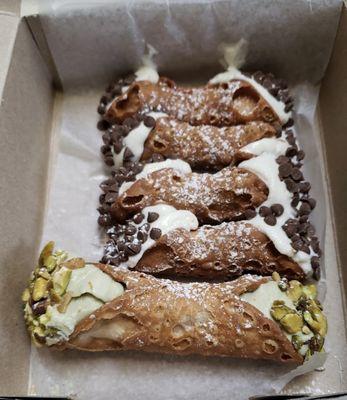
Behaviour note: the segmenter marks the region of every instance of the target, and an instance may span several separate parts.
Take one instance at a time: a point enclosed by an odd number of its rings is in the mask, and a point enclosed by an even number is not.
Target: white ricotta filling
[[[121,284],[113,280],[110,276],[103,272],[93,265],[86,265],[85,267],[72,270],[70,280],[65,292],[73,296],[64,313],[58,312],[58,305],[50,306],[47,309],[46,315],[49,319],[45,326],[58,329],[58,340],[50,339],[51,344],[58,342],[60,337],[67,339],[74,330],[76,325],[83,319],[91,314],[105,303],[111,301],[124,293],[124,289]]]
[[[149,134],[153,128],[145,125],[143,121],[137,127],[131,130],[123,140],[123,148],[119,154],[115,153],[112,146],[111,149],[113,154],[114,164],[116,168],[120,168],[123,164],[123,157],[126,146],[131,150],[134,155],[132,161],[137,161],[141,158],[144,148],[144,144]],[[159,112],[151,112],[146,115],[150,116],[156,120],[161,117],[167,116],[167,114]]]
[[[259,155],[265,152],[271,153],[277,157],[280,155],[284,154],[289,146],[288,142],[282,138],[264,138],[257,141],[248,144],[240,149],[241,152],[245,152],[254,155]]]
[[[178,210],[172,206],[164,204],[161,204],[144,208],[142,212],[147,220],[148,212],[154,212],[159,214],[158,219],[151,224],[151,229],[156,228],[160,229],[162,236],[173,230],[180,228],[190,231],[198,229],[198,221],[196,217],[192,212],[185,210]],[[134,268],[145,252],[153,246],[157,242],[149,237],[141,246],[141,251],[136,255],[129,257],[128,261],[121,263],[120,266],[130,268]],[[137,226],[142,225],[145,220],[138,224]]]
[[[288,190],[284,182],[280,180],[278,173],[278,165],[276,161],[277,155],[265,152],[258,156],[242,162],[239,166],[257,175],[267,186],[269,190],[269,194],[267,200],[258,207],[256,216],[252,219],[247,221],[268,236],[274,244],[276,248],[280,253],[288,256],[298,263],[306,274],[312,273],[311,261],[311,257],[314,253],[307,254],[301,251],[297,251],[292,248],[290,239],[286,234],[282,227],[287,220],[295,217],[295,211],[291,204],[293,196]],[[272,226],[267,224],[259,214],[259,208],[262,206],[270,206],[277,203],[281,204],[284,209],[283,214],[277,218],[276,225]]]
[[[164,169],[171,168],[176,170],[184,174],[191,173],[192,171],[190,165],[186,162],[180,159],[168,159],[164,161],[146,164],[141,172],[135,176],[135,181],[129,182],[125,182],[120,186],[119,191],[119,196],[128,189],[137,181],[142,178],[146,178],[150,173]]]
[[[245,81],[251,84],[261,97],[265,99],[265,100],[277,115],[282,123],[286,123],[291,116],[291,112],[285,112],[285,105],[283,102],[279,101],[272,95],[260,84],[253,79],[242,74],[238,68],[242,65],[245,59],[244,48],[245,41],[241,40],[236,45],[230,46],[226,46],[224,49],[224,59],[227,65],[227,69],[225,72],[218,74],[209,81],[209,83],[216,84],[231,81],[229,80],[237,79]]]

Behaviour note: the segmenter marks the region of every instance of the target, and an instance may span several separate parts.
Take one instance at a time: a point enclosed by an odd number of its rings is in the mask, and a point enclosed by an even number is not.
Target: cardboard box
[[[26,19],[20,16],[20,2],[0,0],[0,93],[2,100],[0,107],[1,167],[0,183],[1,209],[0,267],[1,271],[0,290],[2,297],[0,304],[0,395],[26,395],[29,390],[30,343],[25,330],[21,311],[20,294],[24,288],[36,259],[43,227],[48,188],[51,181],[56,144],[54,138],[55,127],[61,117],[61,98],[73,87],[93,86],[101,88],[117,73],[123,73],[137,63],[140,56],[125,33],[122,46],[111,52],[106,43],[95,49],[95,44],[115,33],[103,25],[102,18],[108,19],[106,14],[99,14],[99,29],[88,33],[88,23],[93,16],[93,9],[81,16],[78,7],[62,18],[31,2],[23,5],[43,14]],[[326,196],[329,207],[327,219],[325,254],[328,288],[325,308],[329,316],[331,351],[325,371],[312,373],[297,378],[286,387],[285,392],[329,392],[347,390],[346,317],[347,270],[343,267],[347,260],[347,247],[345,243],[347,209],[345,205],[347,200],[347,159],[345,152],[347,125],[347,7],[342,7],[339,26],[332,54],[320,90],[319,122],[321,143],[321,163],[327,187],[315,189],[322,197]],[[198,75],[203,80],[216,70],[215,56],[210,58],[204,51],[193,66],[189,57],[189,47],[183,47],[181,52],[177,50],[178,43],[188,38],[178,38],[162,57],[159,67],[173,77],[184,77],[190,81]],[[180,1],[172,3],[171,10],[178,24],[189,33],[189,18],[198,18],[199,13],[207,12],[205,1],[196,2],[193,14]],[[165,25],[152,23],[148,13],[141,13],[141,2],[133,12],[139,20],[143,17],[144,35],[153,37],[165,35]],[[71,32],[84,31],[87,39],[82,41],[83,35],[71,35],[69,41],[64,33],[64,24],[76,23]],[[160,17],[160,7],[166,7],[166,2],[154,1],[153,21]],[[254,55],[251,66],[258,66],[262,53]],[[119,8],[119,19],[128,10],[120,1]],[[74,54],[79,55],[86,62],[78,65]],[[279,2],[279,12],[286,10],[284,2]],[[294,75],[307,74],[303,69],[298,68]],[[170,53],[175,53],[175,62],[170,61]],[[57,41],[53,36],[61,33],[61,40]],[[90,42],[87,38],[95,35],[96,41]],[[327,24],[332,14],[325,17]],[[266,5],[275,5],[269,0]]]

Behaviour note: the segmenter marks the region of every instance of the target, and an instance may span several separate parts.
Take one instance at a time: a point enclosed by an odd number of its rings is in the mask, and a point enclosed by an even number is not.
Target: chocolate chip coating
[[[264,218],[264,222],[269,225],[272,226],[276,225],[276,217],[273,215],[268,215]]]
[[[161,230],[158,228],[152,228],[150,232],[150,238],[154,240],[156,240],[160,238],[161,236]]]
[[[155,221],[159,218],[159,214],[155,212],[149,212],[147,218],[147,220],[150,224],[151,223]]]
[[[284,211],[284,207],[280,204],[276,203],[271,206],[271,210],[273,214],[277,217],[282,215]]]

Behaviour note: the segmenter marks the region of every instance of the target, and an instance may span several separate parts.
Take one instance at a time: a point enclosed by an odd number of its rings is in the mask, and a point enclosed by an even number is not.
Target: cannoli
[[[278,252],[270,239],[252,225],[242,221],[224,223],[215,226],[207,225],[199,227],[196,216],[188,211],[176,210],[173,206],[163,205],[159,205],[151,207],[147,207],[126,224],[113,226],[107,231],[111,239],[107,244],[102,262],[116,266],[120,266],[157,276],[176,277],[202,278],[206,280],[224,280],[233,279],[241,275],[249,273],[260,275],[270,275],[275,271],[285,278],[303,280],[306,275],[300,265],[287,256],[283,255]]]
[[[190,172],[184,167],[190,168],[188,164],[181,160],[168,160],[162,163],[147,164],[145,173],[136,176],[135,182],[128,183],[119,189],[119,195],[111,207],[111,213],[117,222],[123,222],[131,216],[139,212],[145,207],[163,203],[171,205],[178,209],[188,210],[194,213],[201,223],[220,222],[244,218],[246,210],[256,207],[265,201],[268,193],[267,187],[257,176],[252,173],[236,167],[227,167],[214,174],[205,173],[201,174]],[[175,161],[184,168],[169,167]]]
[[[118,167],[125,165],[128,161],[135,162],[142,161],[149,162],[153,157],[159,155],[166,159],[181,159],[189,163],[193,170],[208,171],[215,171],[241,160],[243,153],[239,153],[236,159],[235,154],[242,148],[251,143],[264,138],[272,138],[281,133],[281,128],[279,124],[276,130],[273,125],[262,122],[251,122],[247,124],[221,128],[208,125],[193,126],[185,122],[179,121],[161,113],[150,113],[142,118],[133,118],[122,126],[114,126],[103,135],[104,144],[101,150],[104,155],[105,162]]]
[[[277,109],[264,98],[264,94],[268,92],[253,80],[247,78],[243,75],[222,80],[218,79],[213,80],[204,87],[179,87],[170,79],[161,77],[156,84],[149,81],[136,81],[132,83],[126,92],[115,99],[106,112],[105,119],[111,123],[119,123],[134,115],[152,110],[164,112],[177,119],[195,125],[202,125],[227,126],[246,123],[252,121],[260,121],[272,123],[280,120],[281,116],[276,113]],[[259,88],[263,89],[260,93]]]
[[[225,356],[271,360],[283,363],[301,364],[315,352],[323,351],[324,338],[327,331],[327,322],[316,296],[315,285],[304,286],[297,281],[281,280],[277,273],[272,277],[244,276],[234,281],[216,284],[200,283],[185,283],[157,279],[151,276],[101,264],[88,264],[82,258],[69,259],[65,251],[53,252],[52,241],[44,249],[29,285],[23,294],[25,320],[32,338],[36,344],[61,349],[77,349],[89,351],[124,350],[138,350],[185,355],[193,353],[208,356]]]

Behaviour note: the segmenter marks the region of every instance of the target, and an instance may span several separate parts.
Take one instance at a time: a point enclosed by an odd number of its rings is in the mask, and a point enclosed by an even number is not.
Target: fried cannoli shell
[[[155,84],[148,81],[134,82],[124,94],[116,98],[109,108],[105,116],[110,123],[122,122],[127,118],[131,117],[140,112],[151,110],[162,111],[175,118],[193,125],[202,125],[227,126],[246,123],[252,121],[262,121],[272,123],[279,120],[278,116],[270,106],[248,82],[241,80],[232,80],[228,82],[217,84],[209,84],[205,86],[195,88],[179,87],[172,81],[166,78],[160,78],[159,82]]]
[[[288,257],[279,253],[269,238],[248,222],[239,221],[220,224],[216,226],[203,226],[194,232],[183,229],[177,229],[169,232],[159,238],[154,246],[146,251],[135,267],[137,271],[153,274],[158,276],[177,277],[186,277],[201,278],[210,280],[221,279],[232,279],[244,274],[250,273],[258,275],[270,275],[275,271],[289,279],[303,280],[305,276],[304,272],[298,264]]]
[[[111,213],[118,222],[122,222],[141,210],[145,207],[163,203],[173,206],[177,209],[187,210],[193,212],[201,223],[220,222],[244,218],[246,209],[257,207],[266,200],[268,193],[268,188],[256,175],[240,168],[232,167],[227,167],[214,174],[202,174],[194,173],[184,174],[171,168],[164,169],[150,173],[147,177],[138,180],[127,190],[120,195],[111,207]]]
[[[145,143],[142,160],[148,160],[155,153],[163,155],[166,158],[178,158],[187,162],[194,168],[208,170],[217,170],[234,163],[235,159],[235,153],[248,144],[262,139],[276,136],[276,130],[272,125],[262,122],[252,122],[242,125],[220,128],[208,125],[196,127],[184,122],[179,121],[171,118],[163,117],[157,120],[155,126],[149,135]]]
[[[218,284],[196,283],[183,283],[157,279],[146,275],[119,269],[112,269],[108,266],[97,264],[99,268],[110,275],[117,281],[123,283],[126,289],[123,295],[106,304],[78,324],[68,341],[55,346],[61,349],[70,348],[93,351],[116,350],[137,350],[184,355],[195,354],[210,356],[229,356],[256,359],[267,359],[282,362],[303,363],[303,358],[295,349],[277,323],[267,318],[257,309],[238,297],[244,292],[254,290],[263,283],[267,282],[268,278],[245,276],[235,281]]]

